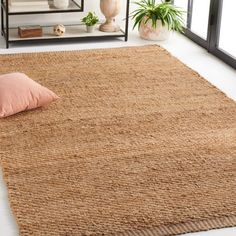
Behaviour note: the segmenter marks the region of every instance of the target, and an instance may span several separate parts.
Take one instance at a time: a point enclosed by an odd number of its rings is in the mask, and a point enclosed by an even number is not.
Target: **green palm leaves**
[[[156,28],[157,24],[157,20],[161,21],[163,26],[165,25],[167,26],[169,30],[173,30],[175,31],[182,32],[184,23],[183,16],[184,11],[180,8],[179,8],[168,2],[163,1],[157,5],[156,0],[139,0],[141,1],[136,1],[135,4],[138,5],[138,9],[135,10],[131,15],[134,20],[134,24],[133,28],[137,27],[136,26],[140,27],[141,23],[144,21],[145,25],[149,20],[151,20],[153,29],[154,28]]]

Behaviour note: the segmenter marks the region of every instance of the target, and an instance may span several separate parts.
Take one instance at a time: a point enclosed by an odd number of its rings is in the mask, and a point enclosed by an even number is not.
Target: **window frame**
[[[186,27],[184,30],[184,35],[196,43],[204,48],[210,53],[211,53],[225,62],[231,66],[236,69],[236,59],[227,52],[219,48],[220,31],[221,27],[221,20],[222,16],[223,2],[225,0],[211,0],[210,5],[209,13],[207,38],[206,40],[202,38],[195,33],[191,30],[192,18],[193,8],[193,4],[194,0],[188,0],[187,13],[187,22]]]

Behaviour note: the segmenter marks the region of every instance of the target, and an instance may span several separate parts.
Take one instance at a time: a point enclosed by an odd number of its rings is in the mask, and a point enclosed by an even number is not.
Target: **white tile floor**
[[[230,97],[236,101],[236,71],[205,51],[205,50],[195,44],[183,36],[177,34],[173,34],[169,41],[158,43],[160,44],[178,58],[193,69],[200,73],[200,74]],[[36,44],[28,46],[25,45],[21,46],[15,46],[7,50],[4,47],[4,43],[2,39],[0,39],[0,54],[30,52],[70,50],[77,50],[95,48],[105,48],[129,46],[135,46],[149,44],[154,44],[154,42],[145,41],[140,39],[135,32],[131,32],[129,42],[124,42],[120,40],[114,40],[103,42],[76,43],[51,45],[47,44],[41,45]],[[18,236],[18,229],[8,203],[7,192],[0,171],[0,236]],[[236,236],[236,228],[227,228],[229,229],[214,230],[206,232],[187,234],[186,236]],[[158,54],[157,59],[158,61]]]

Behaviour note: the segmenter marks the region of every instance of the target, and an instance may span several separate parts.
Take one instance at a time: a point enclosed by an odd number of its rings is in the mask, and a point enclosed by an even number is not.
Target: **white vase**
[[[86,25],[87,33],[93,33],[95,29],[95,25],[91,26]]]
[[[69,4],[69,0],[54,0],[54,2],[53,2],[55,7],[59,9],[64,9],[68,8]]]
[[[152,25],[152,21],[150,20],[148,20],[145,24],[146,18],[144,18],[140,26],[139,30],[139,34],[141,38],[148,40],[157,41],[161,41],[166,40],[168,39],[170,35],[170,31],[167,26],[163,26],[161,21],[159,20],[157,20],[157,24],[155,29]]]
[[[100,0],[100,7],[101,11],[104,15],[106,19],[106,22],[100,25],[99,30],[105,32],[116,32],[120,30],[120,27],[118,26],[114,23],[114,19],[120,12],[121,7],[120,0]]]

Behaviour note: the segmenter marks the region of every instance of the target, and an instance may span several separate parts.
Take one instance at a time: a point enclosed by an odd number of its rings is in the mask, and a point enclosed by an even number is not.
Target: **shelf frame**
[[[10,43],[32,42],[41,42],[68,41],[89,40],[96,39],[94,40],[103,39],[119,38],[124,38],[125,41],[128,41],[128,37],[129,17],[129,6],[130,0],[126,0],[127,4],[126,7],[126,11],[125,26],[124,31],[120,32],[120,34],[107,34],[96,36],[91,35],[79,37],[80,36],[65,37],[51,38],[45,37],[40,38],[32,39],[34,38],[27,39],[15,40],[11,40],[9,37],[9,25],[10,17],[13,15],[24,15],[45,14],[62,14],[76,12],[80,12],[84,11],[84,0],[81,0],[81,6],[79,6],[74,0],[70,0],[78,6],[78,9],[65,9],[59,10],[45,11],[13,12],[9,13],[9,0],[0,0],[1,2],[1,34],[5,39],[6,44],[6,48],[9,48]]]
[[[8,15],[9,9],[8,0],[5,0],[6,2],[6,6],[4,3],[4,0],[2,0],[1,1],[1,34],[5,39],[6,44],[6,48],[9,48],[9,13]]]
[[[121,29],[117,32],[112,32],[108,33],[99,31],[97,26],[93,33],[88,33],[87,34],[85,25],[82,23],[76,23],[71,24],[67,24],[65,25],[66,29],[66,33],[62,36],[55,36],[53,33],[53,27],[52,25],[48,25],[42,26],[43,31],[45,36],[41,37],[23,38],[19,38],[17,33],[18,29],[19,28],[15,27],[9,28],[9,42],[25,42],[29,41],[32,42],[41,40],[44,41],[52,41],[50,40],[57,41],[69,39],[85,39],[102,38],[121,37],[125,37],[125,30]]]
[[[108,40],[112,38],[125,38],[125,35],[121,34],[119,35],[114,36],[112,35],[107,35],[97,36],[77,37],[59,38],[46,38],[38,39],[20,40],[10,40],[9,43],[13,43],[22,44],[26,42],[32,43],[36,43],[55,42],[74,42],[78,41],[82,42],[83,41],[87,41],[91,40],[92,41],[93,39],[100,40]]]

